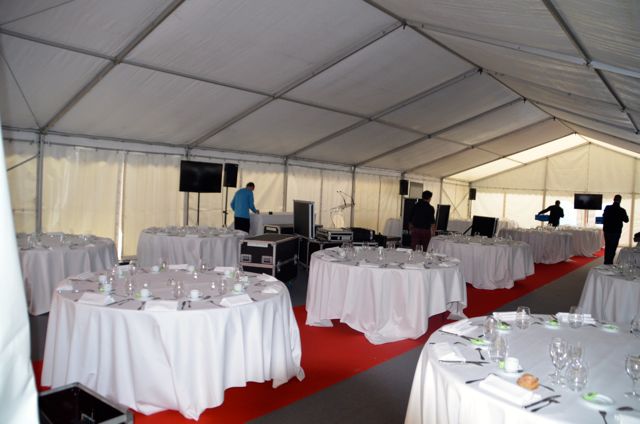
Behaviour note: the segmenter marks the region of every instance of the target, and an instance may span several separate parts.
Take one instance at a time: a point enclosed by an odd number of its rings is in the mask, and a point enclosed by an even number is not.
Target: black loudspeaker
[[[409,181],[404,179],[401,179],[399,182],[399,194],[402,195],[408,195],[409,193]]]
[[[476,200],[476,189],[474,188],[470,188],[469,191],[469,200]]]
[[[238,165],[239,164],[225,163],[224,168],[224,178],[223,187],[237,187]]]

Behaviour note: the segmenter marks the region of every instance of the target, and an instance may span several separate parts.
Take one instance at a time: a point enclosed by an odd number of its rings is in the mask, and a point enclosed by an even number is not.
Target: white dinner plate
[[[609,407],[615,404],[615,401],[610,397],[604,394],[595,392],[587,392],[582,394],[580,398],[588,405],[593,406],[591,407],[598,408]]]

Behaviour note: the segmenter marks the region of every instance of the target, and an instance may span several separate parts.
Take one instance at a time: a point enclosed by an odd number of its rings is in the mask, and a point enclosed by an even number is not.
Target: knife
[[[540,400],[529,404],[522,407],[526,409],[540,404],[560,397],[562,396],[558,394],[559,395],[554,395],[546,397]]]
[[[439,360],[440,363],[459,364],[471,364],[479,366],[483,366],[483,364],[487,364],[490,362],[486,361],[471,361],[451,360]]]

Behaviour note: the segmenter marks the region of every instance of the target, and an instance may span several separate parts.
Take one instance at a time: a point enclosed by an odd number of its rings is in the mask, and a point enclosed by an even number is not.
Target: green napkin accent
[[[592,401],[596,399],[598,395],[598,393],[596,392],[588,392],[584,394],[583,394],[582,398],[588,401]]]
[[[498,363],[498,365],[500,369],[504,369],[505,367],[505,362],[504,360],[500,360]]]
[[[501,321],[498,325],[498,329],[503,330],[509,330],[511,327],[511,325],[506,322]]]
[[[487,344],[487,343],[484,339],[476,338],[472,338],[470,341],[472,345],[483,346]]]

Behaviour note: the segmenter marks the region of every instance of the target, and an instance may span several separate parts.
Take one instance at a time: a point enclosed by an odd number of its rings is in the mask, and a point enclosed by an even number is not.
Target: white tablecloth
[[[287,212],[274,212],[271,214],[266,213],[254,214],[250,214],[250,230],[249,234],[252,236],[264,234],[264,225],[269,225],[273,224],[277,225],[282,224],[286,224],[293,225],[294,222],[293,217],[293,213]]]
[[[640,310],[640,279],[624,276],[613,266],[601,265],[591,269],[584,286],[579,304],[585,313],[591,313],[594,318],[603,321],[628,324]]]
[[[570,233],[573,235],[572,240],[572,256],[579,256],[592,257],[594,253],[599,251],[604,245],[604,240],[602,230],[598,228],[583,228],[564,226],[560,226],[557,230]]]
[[[222,276],[214,273],[199,274],[197,281],[184,271],[172,272],[136,275],[138,284],[148,283],[154,296],[172,299],[172,290],[166,285],[169,278],[185,281],[188,290],[199,288],[215,302],[193,301],[182,310],[154,311],[138,310],[142,302],[134,299],[118,306],[96,306],[73,301],[83,294],[64,291],[55,295],[48,324],[42,379],[44,385],[57,387],[73,382],[79,382],[109,399],[146,414],[169,409],[180,411],[186,418],[197,419],[203,410],[223,404],[225,388],[245,386],[247,382],[261,382],[272,380],[274,388],[294,377],[305,378],[301,365],[301,347],[298,329],[286,287],[280,282],[260,282],[253,276],[246,292],[257,300],[252,303],[228,308],[219,306],[221,298],[209,288],[210,281],[219,282]],[[122,279],[116,282],[116,300],[122,299]],[[86,282],[82,289],[96,289],[98,283]],[[276,294],[262,293],[268,287],[280,291]],[[182,307],[182,298],[176,304]]]
[[[625,247],[620,249],[616,258],[616,264],[627,264],[635,266],[640,268],[640,248],[630,247]]]
[[[465,284],[457,263],[447,263],[450,267],[433,264],[429,270],[421,265],[425,259],[420,262],[421,269],[402,269],[397,265],[407,260],[407,253],[387,251],[386,267],[372,267],[375,263],[357,265],[357,259],[343,262],[335,259],[339,248],[333,248],[316,252],[312,255],[306,301],[307,325],[331,326],[330,319],[338,319],[358,331],[363,332],[370,343],[379,344],[410,338],[415,340],[427,331],[429,317],[448,311],[458,317],[464,317],[463,310],[467,303]],[[359,259],[375,261],[376,252],[364,252]]]
[[[585,358],[589,365],[589,376],[586,388],[579,393],[555,386],[555,393],[541,387],[535,391],[542,397],[560,393],[559,402],[534,413],[496,397],[479,387],[479,383],[465,384],[467,380],[483,378],[492,373],[505,380],[515,382],[520,375],[508,375],[499,370],[495,364],[479,366],[468,364],[446,364],[437,361],[432,351],[434,342],[463,342],[466,346],[456,345],[467,360],[481,360],[478,354],[464,339],[437,332],[432,335],[423,350],[418,363],[412,386],[405,423],[443,424],[448,423],[464,424],[489,423],[493,424],[514,423],[522,424],[561,423],[604,424],[598,409],[608,411],[607,421],[611,424],[615,423],[616,407],[627,405],[638,406],[634,402],[625,398],[624,393],[631,389],[631,381],[624,371],[626,354],[640,352],[640,339],[630,335],[627,328],[622,328],[616,333],[606,332],[600,328],[588,327],[572,329],[565,325],[555,329],[549,329],[542,325],[533,325],[527,330],[515,329],[507,333],[510,355],[518,357],[524,371],[537,376],[542,384],[551,386],[549,375],[553,370],[547,347],[552,337],[562,337],[573,343],[580,341],[585,348]],[[580,398],[581,394],[592,391],[604,394],[614,399],[616,403],[613,407],[599,407],[589,404]],[[470,336],[476,336],[482,333],[481,326]],[[475,322],[480,323],[481,317]]]
[[[534,266],[533,257],[530,246],[524,242],[510,241],[497,241],[489,239],[481,239],[477,237],[463,238],[444,236],[432,237],[429,246],[429,250],[460,259],[462,273],[465,281],[471,283],[475,288],[491,290],[501,288],[510,288],[514,286],[514,281],[521,280],[534,273]]]
[[[88,236],[83,237],[71,235],[64,235],[64,241],[60,243],[59,234],[42,234],[40,242],[35,247],[27,248],[26,235],[19,235],[18,242],[22,247],[19,251],[20,260],[25,287],[29,313],[33,315],[39,315],[49,312],[52,294],[57,284],[66,277],[90,271],[100,271],[110,269],[117,263],[115,245],[111,239]]]
[[[470,227],[471,227],[472,223],[472,219],[450,219],[448,222],[447,230],[451,232],[457,232],[462,233]],[[500,231],[502,229],[517,228],[518,226],[515,221],[503,219],[499,219],[498,223],[498,227],[497,231]],[[471,235],[470,232],[467,234]]]
[[[247,233],[237,230],[226,232],[221,229],[212,228],[199,234],[195,230],[189,233],[180,228],[179,232],[162,229],[145,229],[140,235],[137,248],[137,259],[140,266],[148,267],[159,264],[164,260],[168,264],[190,264],[196,266],[202,262],[210,266],[238,266],[240,246]]]
[[[531,246],[534,262],[537,263],[551,264],[565,261],[572,256],[573,246],[572,235],[571,233],[554,230],[522,229],[503,229],[499,231],[499,236],[507,238],[509,237],[514,240],[523,241]]]

